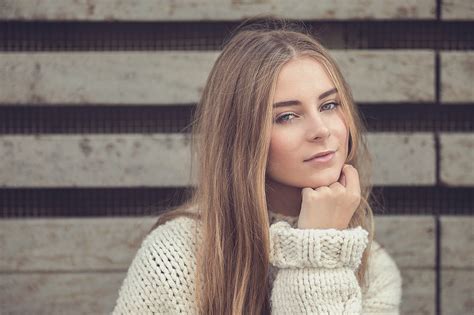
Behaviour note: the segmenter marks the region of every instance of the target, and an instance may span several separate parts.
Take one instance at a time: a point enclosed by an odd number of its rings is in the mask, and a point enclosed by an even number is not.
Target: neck
[[[301,192],[301,188],[290,186],[275,182],[267,178],[266,188],[267,204],[269,210],[273,212],[281,214],[287,216],[299,216],[301,208],[301,203],[302,199]]]

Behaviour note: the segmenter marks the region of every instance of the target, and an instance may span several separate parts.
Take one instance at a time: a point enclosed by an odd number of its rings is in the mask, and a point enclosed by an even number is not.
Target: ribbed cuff
[[[270,262],[275,266],[281,268],[335,268],[346,267],[356,270],[361,262],[362,255],[368,243],[368,232],[359,226],[355,228],[342,230],[332,229],[300,229],[292,228],[288,222],[280,221],[270,226]]]

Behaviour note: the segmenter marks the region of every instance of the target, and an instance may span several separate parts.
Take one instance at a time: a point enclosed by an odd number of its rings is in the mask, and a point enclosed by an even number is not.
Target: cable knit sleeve
[[[360,266],[362,255],[368,243],[368,232],[360,227],[345,230],[327,229],[300,229],[292,228],[288,222],[280,221],[270,226],[270,263],[279,269],[275,278],[271,295],[272,314],[362,314],[362,294],[354,271]]]

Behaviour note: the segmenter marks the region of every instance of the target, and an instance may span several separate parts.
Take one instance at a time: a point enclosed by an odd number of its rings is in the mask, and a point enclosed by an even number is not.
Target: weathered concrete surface
[[[140,217],[138,218],[84,218],[26,219],[0,220],[0,295],[0,304],[6,313],[63,314],[73,308],[78,314],[87,313],[107,313],[111,311],[127,269],[147,232],[156,221],[155,217]],[[385,248],[398,264],[403,278],[401,314],[433,314],[435,302],[435,272],[432,267],[434,256],[433,218],[426,216],[385,216],[376,218],[376,240]],[[23,296],[28,296],[26,302]]]
[[[217,0],[183,1],[163,0],[159,1],[147,0],[131,0],[125,1],[115,0],[101,1],[79,0],[45,0],[33,2],[26,0],[3,0],[0,4],[0,19],[7,20],[93,20],[97,21],[104,20],[108,21],[121,20],[144,21],[189,21],[212,20],[238,20],[260,14],[272,14],[294,19],[310,19],[329,20],[352,19],[435,19],[436,0],[387,0],[383,1],[373,0],[359,0],[343,1],[321,0],[316,2],[311,0],[290,1],[280,0],[268,0],[264,1],[252,0]]]
[[[39,104],[124,105],[136,104],[147,105],[197,103],[200,97],[208,75],[219,52],[202,52],[169,51],[165,52],[94,52],[86,53],[78,52],[56,53],[0,53],[0,104]],[[434,53],[429,51],[387,50],[377,51],[349,50],[332,52],[352,90],[356,101],[369,103],[394,102],[432,102],[434,98]]]
[[[0,220],[0,272],[69,271],[79,272],[84,271],[93,271],[126,270],[131,262],[142,240],[156,221],[157,217],[140,217],[138,218],[73,218],[69,219],[57,218],[25,219],[14,219]]]
[[[0,54],[0,103],[23,104],[109,104],[113,105],[142,104],[149,105],[197,102],[200,96],[210,69],[218,54],[217,52],[198,52],[168,51],[166,52],[113,52],[86,53],[78,52],[56,53],[8,53]]]
[[[333,55],[337,62],[344,76],[351,87],[355,99],[360,102],[407,102],[411,103],[418,102],[430,102],[434,101],[435,95],[434,91],[435,87],[434,65],[435,59],[432,51],[416,50],[352,50],[348,53],[334,50]]]
[[[461,268],[474,270],[474,216],[441,216],[441,258],[442,256],[441,263],[443,268]]]
[[[0,304],[5,314],[108,314],[113,310],[120,286],[125,276],[125,271],[112,271],[108,272],[68,273],[38,273],[16,274],[0,274]],[[434,314],[435,306],[435,270],[423,269],[401,269],[403,279],[402,290],[401,314]],[[466,278],[464,274],[464,279],[460,279],[464,284],[466,291],[460,291],[464,287],[457,287],[455,291],[445,292],[443,300],[448,301],[445,310],[450,307],[451,302],[465,302],[450,308],[454,311],[463,310],[470,306],[464,301],[469,301],[468,293],[472,295],[472,289],[467,281],[472,278]],[[443,312],[443,314],[468,314],[464,312]],[[448,275],[447,282],[451,282],[452,277]],[[452,289],[452,285],[444,285]]]
[[[441,52],[441,101],[444,103],[474,103],[474,52],[470,51],[465,52]],[[472,2],[472,3],[474,7],[474,2]]]
[[[441,0],[441,18],[444,20],[474,20],[474,2],[471,0]]]
[[[402,269],[401,272],[403,281],[402,286],[402,299],[400,311],[401,314],[419,314],[428,315],[435,314],[436,286],[436,275],[434,269]]]
[[[435,155],[434,134],[422,132],[418,133],[368,133],[368,144],[373,156],[374,171],[373,182],[377,185],[432,185],[436,183],[435,170]]]
[[[140,217],[138,218],[88,218],[16,219],[0,220],[0,248],[2,252],[0,259],[0,272],[73,271],[126,270],[142,240],[156,221],[156,217]],[[375,222],[376,233],[375,240],[385,248],[400,268],[433,268],[435,259],[434,217],[430,216],[377,216]]]
[[[170,187],[189,186],[194,180],[190,163],[191,151],[188,134],[158,134],[140,135],[136,134],[116,135],[90,135],[0,136],[0,158],[2,162],[0,166],[0,187]],[[431,185],[435,183],[435,159],[433,135],[429,133],[402,134],[394,133],[374,133],[368,135],[370,149],[374,157],[374,169],[373,182],[377,185]]]
[[[433,216],[410,215],[379,215],[375,217],[375,240],[381,244],[385,249],[394,259],[399,267],[404,269],[415,268],[434,268],[436,255],[435,232],[436,228],[435,224],[435,220]]]
[[[115,271],[111,270],[107,272],[69,273],[44,273],[0,274],[0,306],[3,314],[111,314],[115,304],[120,286],[125,276],[125,271]]]
[[[462,270],[453,270],[443,269],[441,277],[441,310],[443,315],[473,314],[474,306],[474,269]]]
[[[186,186],[191,184],[191,150],[188,134],[151,134],[91,135],[53,135],[31,136],[0,136],[0,158],[1,162],[0,167],[0,187],[149,187],[154,186],[167,187]]]
[[[440,143],[440,181],[444,184],[450,186],[474,186],[474,133],[442,133],[439,135]]]

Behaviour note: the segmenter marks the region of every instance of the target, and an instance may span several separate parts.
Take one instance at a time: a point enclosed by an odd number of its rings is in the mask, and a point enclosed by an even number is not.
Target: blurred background
[[[374,192],[381,204],[375,205],[376,238],[394,258],[402,271],[403,281],[402,314],[473,314],[474,303],[474,0],[368,0],[334,1],[232,0],[167,1],[71,0],[56,1],[0,0],[0,314],[102,314],[111,312],[122,281],[140,243],[162,210],[179,203],[192,183],[190,179],[189,123],[208,74],[226,38],[243,19],[259,14],[271,14],[301,21],[332,53],[349,83],[368,127],[369,144],[374,158]]]

